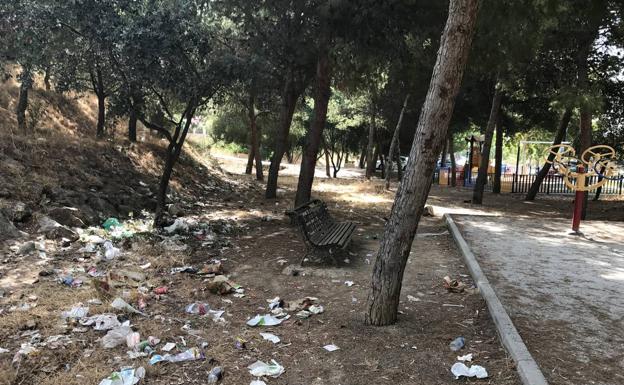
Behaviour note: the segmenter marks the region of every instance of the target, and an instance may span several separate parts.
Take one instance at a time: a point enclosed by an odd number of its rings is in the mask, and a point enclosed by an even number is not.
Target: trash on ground
[[[454,279],[452,280],[449,276],[445,276],[443,285],[449,292],[453,292],[458,293],[463,292],[466,287],[466,285],[462,282],[458,280]]]
[[[212,318],[214,322],[225,321],[221,318],[224,313],[224,310],[214,310],[210,309],[210,306],[206,303],[193,303],[186,306],[185,311],[190,314],[208,315]]]
[[[451,367],[451,371],[456,378],[457,379],[462,376],[468,377],[487,378],[488,374],[485,368],[481,366],[477,365],[472,365],[474,366],[469,367],[462,363],[458,362]]]
[[[106,260],[111,260],[116,258],[120,256],[121,254],[121,250],[113,245],[110,241],[106,241],[103,246],[105,250],[105,254],[104,255]]]
[[[330,345],[326,345],[322,347],[329,352],[332,352],[340,349],[339,347],[333,344],[328,344]]]
[[[77,279],[70,275],[69,275],[62,278],[60,279],[61,283],[67,286],[75,288],[76,287],[80,287],[83,283],[82,279]]]
[[[131,327],[129,321],[125,321],[124,323],[119,326],[109,330],[106,335],[102,338],[101,343],[104,348],[114,348],[122,344],[127,342],[128,335],[134,332]]]
[[[176,362],[191,361],[200,360],[205,358],[204,354],[196,347],[187,350],[183,352],[173,355],[168,354],[162,355],[156,354],[151,357],[149,361],[151,366],[159,362]]]
[[[9,350],[4,348],[0,348],[0,354],[8,353],[9,351]]]
[[[264,339],[269,341],[275,344],[279,343],[281,340],[279,337],[271,333],[263,333],[261,332],[260,334],[263,338]]]
[[[121,298],[117,297],[118,298],[115,298],[111,304],[111,307],[115,308],[115,309],[131,313],[140,314],[145,316],[146,315],[142,312],[136,309],[129,304]]]
[[[348,281],[350,280],[344,282],[346,286],[350,287],[354,285],[354,281]]]
[[[121,227],[121,223],[120,222],[117,218],[111,217],[112,218],[108,218],[102,225],[103,228],[108,231],[114,228],[115,227]]]
[[[172,275],[183,272],[186,273],[194,274],[198,272],[197,268],[188,265],[186,266],[171,268],[170,273]]]
[[[99,385],[133,385],[138,383],[145,375],[145,370],[142,366],[136,369],[130,367],[128,368],[123,368],[118,372],[114,372],[108,377],[100,382]]]
[[[154,293],[158,295],[167,294],[168,292],[168,287],[166,286],[163,286],[159,287],[153,289]]]
[[[223,274],[223,268],[222,263],[218,260],[214,260],[210,263],[205,265],[199,270],[198,274],[211,276],[212,275],[219,275]]]
[[[163,351],[168,352],[172,350],[172,349],[176,347],[175,343],[169,342],[168,342],[160,349]]]
[[[257,361],[254,363],[248,366],[249,371],[252,376],[257,377],[269,376],[275,378],[280,376],[285,370],[283,366],[282,366],[274,360],[271,360],[273,364],[268,364],[261,361]]]
[[[169,226],[163,228],[166,232],[170,234],[177,233],[185,233],[189,231],[190,225],[189,221],[187,219],[183,218],[176,218],[173,224]]]
[[[472,361],[473,355],[474,354],[470,353],[462,356],[457,356],[457,360],[463,362],[468,362]]]
[[[407,295],[407,298],[409,302],[419,302],[422,301],[418,298],[411,295]]]
[[[252,381],[251,381],[250,385],[267,385],[266,382],[265,382],[261,380],[254,380]]]
[[[80,305],[76,305],[78,306],[74,306],[71,310],[62,312],[62,317],[65,319],[81,319],[87,316],[89,311],[89,307],[84,307]]]
[[[89,326],[94,325],[94,330],[102,331],[109,330],[122,325],[118,320],[116,314],[100,314],[80,319],[79,323],[84,326]]]
[[[238,350],[246,349],[246,345],[247,341],[241,337],[236,337],[235,346]]]
[[[223,295],[231,293],[242,287],[230,280],[224,275],[219,275],[214,277],[212,281],[207,284],[207,288],[211,293]]]
[[[274,326],[278,325],[282,323],[284,319],[280,319],[273,316],[269,314],[264,314],[266,315],[257,315],[253,318],[247,321],[247,325],[250,326]]]
[[[223,374],[223,370],[221,367],[217,366],[217,367],[212,368],[208,376],[208,384],[212,384],[216,383],[221,379]]]
[[[465,343],[465,338],[460,336],[453,340],[449,345],[451,350],[453,351],[457,351],[464,347]]]

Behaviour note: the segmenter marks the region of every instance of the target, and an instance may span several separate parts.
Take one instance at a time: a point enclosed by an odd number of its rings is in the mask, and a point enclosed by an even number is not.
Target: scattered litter
[[[168,342],[160,349],[163,351],[168,352],[172,350],[172,349],[176,347],[175,343],[169,342]]]
[[[449,345],[451,350],[453,351],[457,351],[464,347],[465,343],[465,338],[460,336],[453,340]]]
[[[83,318],[87,316],[89,311],[89,307],[84,307],[80,305],[74,307],[70,310],[68,311],[64,311],[61,316],[65,319],[79,319]]]
[[[250,385],[267,385],[264,381],[260,380],[255,380],[251,381]]]
[[[208,315],[212,317],[213,321],[218,322],[224,319],[221,318],[225,311],[221,310],[212,310],[208,304],[204,303],[193,303],[186,306],[185,311],[190,314]]]
[[[422,301],[418,298],[411,295],[407,295],[407,298],[409,302],[419,302]]]
[[[231,293],[241,288],[241,286],[229,280],[226,276],[222,275],[217,275],[219,276],[215,276],[213,280],[207,284],[207,288],[211,293],[223,295]]]
[[[105,254],[104,255],[106,260],[111,260],[120,256],[122,251],[118,248],[113,246],[113,245],[110,241],[106,241],[103,246],[105,250]]]
[[[212,368],[208,376],[208,384],[214,384],[218,382],[222,377],[223,373],[223,371],[221,367],[217,366],[217,367]]]
[[[443,231],[438,233],[419,233],[418,232],[417,237],[433,237],[437,236],[448,235],[449,234],[448,230]]]
[[[103,331],[112,329],[121,326],[121,324],[118,320],[116,315],[112,314],[101,314],[81,319],[79,323],[84,326],[88,326],[95,325],[93,330]]]
[[[0,348],[0,354],[8,353],[9,351],[9,350],[4,348]]]
[[[109,231],[115,227],[121,227],[121,224],[117,218],[111,217],[112,218],[108,218],[102,225],[102,226],[105,230]]]
[[[330,345],[326,345],[322,347],[329,352],[332,352],[340,349],[339,347],[333,344],[328,344]]]
[[[130,326],[130,322],[126,320],[123,324],[108,331],[108,333],[102,338],[101,343],[104,348],[114,348],[121,344],[127,343],[128,334],[129,335],[133,332]]]
[[[282,323],[284,319],[280,319],[273,316],[269,314],[264,314],[266,315],[257,315],[253,318],[247,321],[247,325],[250,326],[274,326],[278,325]]]
[[[62,284],[66,285],[67,286],[75,288],[76,287],[80,287],[83,283],[84,282],[80,279],[75,279],[73,276],[69,275],[64,277],[60,280]]]
[[[161,356],[161,355],[156,354],[151,357],[149,361],[151,366],[159,362],[178,362],[199,360],[205,358],[204,354],[197,348],[195,347],[182,352],[175,355],[166,354]]]
[[[441,305],[444,307],[458,307],[463,308],[464,306],[465,305],[457,304],[450,304],[446,303]]]
[[[138,383],[145,375],[145,370],[142,366],[135,370],[136,369],[129,367],[131,368],[123,368],[118,372],[114,372],[108,377],[100,382],[99,385],[133,385]]]
[[[282,366],[274,360],[271,360],[273,364],[267,364],[261,361],[257,361],[254,363],[248,366],[249,371],[252,376],[257,377],[269,376],[275,378],[280,376],[284,371],[284,367]]]
[[[144,270],[149,268],[150,266],[151,268],[151,262],[149,262],[143,265],[140,265],[139,267]]]
[[[453,292],[458,293],[463,292],[466,286],[464,283],[458,280],[454,279],[452,280],[449,276],[445,276],[443,285],[449,292]]]
[[[457,380],[461,376],[469,377],[486,378],[488,377],[488,373],[484,367],[478,365],[474,365],[471,367],[466,366],[465,364],[458,362],[451,367],[451,371]]]
[[[169,293],[168,292],[168,287],[166,286],[160,286],[162,287],[158,287],[153,290],[155,294],[160,295]]]
[[[174,275],[175,274],[185,272],[183,273],[187,273],[194,274],[198,272],[197,268],[196,268],[192,266],[181,266],[183,267],[179,267],[171,268],[170,274]]]
[[[264,339],[269,341],[275,344],[279,343],[281,341],[279,337],[273,334],[269,333],[260,333],[260,334]]]
[[[241,337],[236,337],[235,346],[236,349],[241,350],[246,349],[246,345],[247,341]]]
[[[175,233],[184,233],[189,231],[189,224],[187,220],[183,218],[177,218],[172,225],[165,227],[164,228],[165,231],[170,234]]]
[[[350,287],[354,285],[354,282],[352,281],[346,281],[344,282],[346,286]]]
[[[115,308],[115,309],[132,313],[140,314],[145,316],[146,315],[142,312],[136,309],[129,304],[121,298],[117,297],[118,298],[115,298],[111,304],[111,307]]]
[[[470,353],[463,356],[457,356],[457,360],[463,362],[468,362],[472,361],[473,355],[474,354]]]

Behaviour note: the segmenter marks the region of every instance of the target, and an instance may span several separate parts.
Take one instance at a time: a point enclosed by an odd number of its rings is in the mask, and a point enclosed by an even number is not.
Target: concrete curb
[[[510,318],[482,270],[475,256],[461,234],[450,214],[444,214],[447,225],[457,245],[460,249],[463,255],[468,268],[482,296],[486,302],[492,318],[496,326],[501,339],[504,346],[515,362],[521,380],[524,385],[548,385],[546,380],[539,367],[531,355],[512,322]]]

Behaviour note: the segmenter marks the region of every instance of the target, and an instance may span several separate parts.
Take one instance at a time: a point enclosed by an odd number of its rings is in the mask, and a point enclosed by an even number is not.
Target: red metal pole
[[[585,191],[583,190],[585,186],[585,181],[584,168],[581,164],[577,168],[576,189],[574,211],[573,213],[572,228],[573,231],[579,233],[580,224],[582,213],[584,197]]]

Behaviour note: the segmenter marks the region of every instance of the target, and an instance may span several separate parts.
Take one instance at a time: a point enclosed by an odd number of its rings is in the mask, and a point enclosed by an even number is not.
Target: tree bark
[[[496,124],[496,130],[495,153],[495,170],[494,174],[493,187],[492,189],[494,194],[500,194],[501,190],[501,176],[502,170],[503,136],[503,132],[501,120],[499,117]]]
[[[592,122],[591,124],[592,115],[589,103],[586,99],[590,91],[589,90],[588,61],[592,44],[594,40],[593,38],[579,50],[578,65],[578,78],[581,103],[580,101],[579,136],[579,146],[577,154],[580,157],[587,148],[591,147],[592,141]],[[583,205],[581,217],[582,221],[586,219],[586,215],[588,202],[588,193],[586,190],[584,193]]]
[[[137,122],[138,118],[134,107],[131,107],[129,112],[128,129],[128,137],[131,143],[132,142],[136,142],[137,140]]]
[[[367,151],[367,147],[363,145],[362,150],[359,158],[358,167],[359,169],[363,169],[365,168]]]
[[[50,68],[48,67],[46,67],[43,80],[44,82],[44,86],[46,91],[50,91],[51,90],[50,75]]]
[[[552,161],[555,159],[555,154],[548,154],[548,160],[540,170],[537,175],[535,180],[530,187],[525,198],[528,201],[532,201],[535,199],[538,192],[543,181],[550,171]],[[564,112],[559,123],[559,125],[553,141],[553,146],[561,144],[566,135],[567,128],[571,119],[572,113],[572,109],[567,108]]]
[[[279,121],[279,130],[276,137],[273,154],[270,166],[265,194],[265,198],[269,199],[276,198],[277,184],[280,165],[282,159],[287,148],[290,129],[294,112],[299,95],[295,89],[294,80],[290,74],[286,80],[282,96]],[[289,158],[288,162],[293,162]]]
[[[254,133],[250,133],[250,142],[248,154],[248,158],[246,167],[245,174],[251,175],[253,170],[253,166],[255,157],[255,148],[253,144],[256,141],[253,137]]]
[[[481,156],[481,161],[478,170],[478,174],[473,193],[472,204],[482,204],[484,189],[487,182],[487,177],[489,165],[490,151],[495,125],[498,120],[499,112],[502,100],[502,92],[500,83],[496,84],[490,114],[486,128],[484,141]]]
[[[16,117],[18,125],[18,129],[21,131],[26,131],[28,127],[26,121],[26,113],[28,106],[28,93],[32,86],[32,75],[29,67],[24,66],[21,73],[19,77],[20,83],[19,93],[18,98],[18,102],[16,108]]]
[[[314,96],[314,103],[313,120],[307,133],[304,143],[301,164],[295,201],[295,207],[305,203],[310,200],[318,151],[326,121],[328,104],[330,96],[330,82],[329,41],[329,34],[322,39],[317,61],[316,82]]]
[[[97,96],[98,102],[98,117],[96,129],[96,137],[101,139],[104,135],[105,129],[105,100],[106,96],[102,73],[98,67],[96,70],[96,88],[95,92]]]
[[[409,98],[409,94],[407,94],[404,100],[396,126],[392,137],[388,155],[387,159],[386,172],[386,189],[389,189],[390,185],[391,172],[392,164],[392,159],[396,157],[397,161],[397,173],[401,173],[400,151],[397,151],[397,147],[399,139],[400,128],[403,118],[405,109],[406,109]]]
[[[428,92],[420,116],[416,130],[405,175],[398,189],[389,219],[386,224],[373,270],[371,288],[368,299],[367,323],[379,326],[391,324],[396,321],[403,275],[417,228],[431,185],[436,161],[446,136],[449,123],[469,52],[477,16],[478,0],[451,0],[449,6],[449,14],[442,37]]]
[[[367,179],[371,179],[371,178],[375,172],[376,166],[376,159],[374,159],[374,151],[375,129],[376,121],[375,117],[375,113],[373,110],[372,114],[371,121],[369,128],[366,155],[366,171],[365,175]]]
[[[451,166],[451,187],[456,187],[456,163],[454,147],[454,139],[453,134],[451,131],[448,135],[448,139],[447,141],[450,160]]]
[[[443,146],[443,148],[441,154],[440,163],[440,167],[446,167],[447,148],[447,144],[446,142]]]

